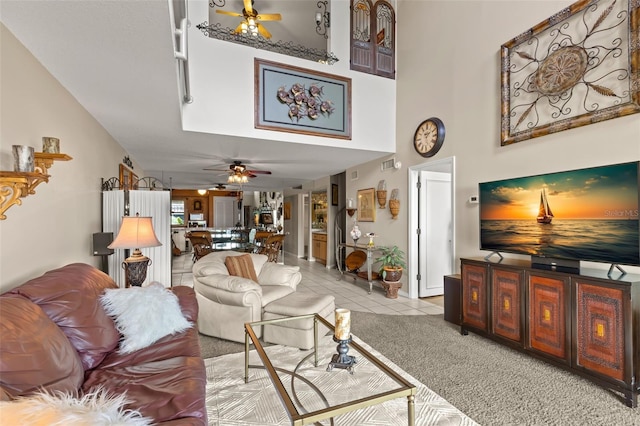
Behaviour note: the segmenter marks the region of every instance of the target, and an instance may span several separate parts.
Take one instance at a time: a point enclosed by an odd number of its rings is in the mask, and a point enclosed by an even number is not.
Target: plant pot
[[[397,282],[393,282],[385,280],[381,283],[386,292],[386,296],[387,298],[396,299],[398,296],[398,290],[402,287],[402,283],[398,281]]]
[[[376,193],[378,202],[381,209],[384,209],[386,206],[387,191],[385,190],[377,190]]]
[[[389,208],[393,219],[396,219],[399,213],[400,207],[400,201],[396,199],[392,199],[390,200],[389,201]]]
[[[384,281],[393,282],[397,282],[401,280],[403,269],[401,268],[392,268],[384,267],[385,274]]]

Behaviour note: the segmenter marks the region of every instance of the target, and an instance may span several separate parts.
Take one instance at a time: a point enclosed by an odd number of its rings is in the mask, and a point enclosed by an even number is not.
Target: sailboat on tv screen
[[[542,188],[540,200],[540,205],[537,218],[537,222],[543,224],[550,224],[554,216],[551,210],[547,200],[546,191]]]

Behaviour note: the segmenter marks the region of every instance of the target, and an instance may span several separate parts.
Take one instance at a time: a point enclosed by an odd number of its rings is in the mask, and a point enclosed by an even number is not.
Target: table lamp
[[[160,246],[162,245],[156,236],[154,231],[151,217],[141,217],[137,213],[135,217],[124,216],[117,236],[113,242],[107,247],[111,249],[134,249],[133,254],[122,262],[122,266],[125,271],[127,279],[127,283],[132,286],[141,286],[146,278],[148,266],[152,261],[141,253],[140,248]]]

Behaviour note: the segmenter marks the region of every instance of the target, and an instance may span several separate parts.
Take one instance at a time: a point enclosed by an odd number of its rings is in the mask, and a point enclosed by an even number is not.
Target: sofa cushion
[[[177,419],[185,419],[181,424],[198,424],[189,418],[201,419],[201,424],[206,424],[206,405],[205,401],[206,387],[206,372],[203,359],[199,357],[176,356],[168,359],[131,365],[120,365],[108,368],[99,368],[87,373],[83,389],[86,392],[96,387],[102,387],[111,393],[120,393],[125,392],[129,402],[125,408],[138,410],[143,416],[154,418],[154,424],[165,422]]]
[[[225,264],[227,268],[230,275],[237,276],[249,279],[258,283],[258,279],[250,254],[245,255],[237,256],[228,256],[225,260]]]
[[[294,292],[294,289],[288,286],[278,285],[262,285],[262,297],[261,302],[263,307],[268,304],[288,295]]]
[[[113,321],[104,311],[99,301],[99,296],[103,293],[104,289],[117,287],[114,281],[106,274],[90,265],[81,263],[74,263],[48,272],[13,289],[9,293],[23,296],[40,306],[47,316],[57,324],[67,337],[80,356],[83,366],[85,370],[93,368],[103,360],[106,354],[113,350],[117,346],[120,336]]]
[[[35,392],[40,388],[50,391],[75,391],[82,385],[84,372],[82,364],[78,354],[62,331],[45,313],[40,307],[25,298],[17,296],[0,296],[0,311],[1,315],[0,330],[0,387],[8,394],[14,397]]]
[[[299,266],[293,266],[283,265],[271,262],[267,262],[262,268],[258,277],[258,283],[265,285],[290,285],[294,280],[293,278],[295,274],[299,273]]]
[[[172,292],[168,290],[160,283],[155,282],[145,287],[134,287],[122,289],[107,289],[100,299],[107,314],[113,318],[122,337],[119,352],[124,354],[133,352],[146,347],[165,336],[183,331],[193,326],[185,318],[181,311],[177,296]]]

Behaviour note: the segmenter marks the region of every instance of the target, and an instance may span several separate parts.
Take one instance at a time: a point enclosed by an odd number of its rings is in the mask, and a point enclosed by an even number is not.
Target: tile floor
[[[443,297],[441,296],[419,299],[409,299],[400,295],[397,299],[386,298],[384,290],[379,284],[374,284],[372,293],[368,294],[368,282],[358,279],[355,283],[353,278],[345,276],[340,279],[340,273],[335,269],[328,269],[318,263],[301,259],[285,253],[284,260],[285,265],[299,265],[303,277],[301,282],[298,286],[297,291],[334,295],[336,307],[349,309],[353,311],[395,315],[435,315],[443,313]],[[191,254],[189,253],[174,258],[173,263],[172,285],[193,285],[193,278],[191,270],[193,264]]]

